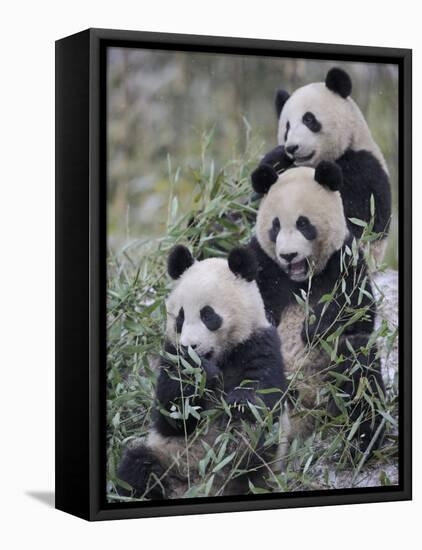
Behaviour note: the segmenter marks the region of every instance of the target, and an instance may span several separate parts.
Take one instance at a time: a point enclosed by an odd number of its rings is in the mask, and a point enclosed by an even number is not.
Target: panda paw
[[[199,354],[199,358],[201,363],[201,367],[205,372],[207,376],[207,380],[210,381],[217,379],[221,373],[221,371],[214,360],[211,357],[211,359],[205,355]],[[193,368],[197,368],[199,366],[190,354],[187,348],[182,346],[179,351],[185,361],[190,364]]]
[[[117,477],[133,488],[133,495],[137,498],[146,497],[152,499],[164,499],[163,488],[162,484],[157,481],[164,475],[165,471],[151,451],[143,445],[131,448],[129,447],[125,450],[117,471]],[[126,496],[130,496],[130,492],[125,489],[119,488],[119,494]]]
[[[226,396],[225,400],[227,404],[235,415],[248,416],[252,414],[248,405],[250,403],[254,405],[256,404],[255,394],[252,390],[239,388],[232,391]]]
[[[363,422],[353,436],[350,449],[351,455],[354,461],[360,461],[363,455],[368,452],[370,454],[380,448],[384,440],[385,432],[384,428],[377,434],[377,429],[380,424],[380,420],[378,419],[373,427],[370,422]],[[375,440],[375,435],[377,436]]]
[[[207,380],[210,381],[217,379],[220,376],[221,372],[220,368],[219,368],[215,362],[204,357],[200,357],[201,361],[201,366],[205,372],[207,376]]]
[[[256,193],[261,195],[267,193],[269,189],[278,179],[278,175],[274,167],[266,163],[262,163],[252,172],[251,176],[252,186]]]
[[[281,145],[276,147],[267,153],[262,159],[260,164],[266,164],[271,165],[279,174],[292,166],[294,162],[285,152],[285,147]]]
[[[252,172],[251,177],[253,189],[259,194],[263,194],[267,193],[269,189],[277,180],[280,174],[289,168],[293,166],[293,161],[285,152],[284,146],[277,146],[266,154],[261,161],[258,167]]]

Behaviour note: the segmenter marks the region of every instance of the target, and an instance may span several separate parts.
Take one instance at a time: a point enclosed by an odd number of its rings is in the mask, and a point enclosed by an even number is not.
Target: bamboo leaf
[[[354,217],[348,219],[355,225],[366,228],[367,224],[365,221],[355,218],[352,218]]]
[[[218,464],[214,467],[213,472],[214,474],[221,470],[225,466],[230,462],[231,462],[234,457],[236,454],[236,452],[233,452],[229,455]]]

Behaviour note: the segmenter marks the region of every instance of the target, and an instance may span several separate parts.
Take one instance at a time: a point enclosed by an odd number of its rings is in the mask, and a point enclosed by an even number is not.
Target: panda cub
[[[118,477],[132,487],[136,496],[153,499],[166,498],[179,498],[185,496],[189,486],[201,484],[200,463],[211,447],[218,456],[223,442],[226,449],[220,460],[233,453],[228,466],[232,473],[234,465],[245,473],[231,480],[227,468],[216,468],[212,485],[207,487],[206,495],[236,494],[247,492],[249,481],[257,482],[269,468],[263,468],[262,460],[272,465],[276,471],[280,464],[288,436],[289,422],[282,403],[286,388],[278,331],[268,322],[262,299],[255,281],[257,265],[254,255],[248,248],[237,248],[231,251],[227,260],[217,258],[195,261],[187,248],[178,244],[171,252],[168,259],[168,273],[177,281],[167,300],[167,318],[166,341],[156,388],[156,401],[152,425],[146,438],[133,442],[126,450],[118,470]],[[273,418],[273,434],[268,434],[256,424],[250,406],[259,414]],[[257,436],[257,442],[251,443],[242,426],[245,420]]]
[[[275,101],[278,121],[278,140],[279,146],[265,156],[260,165],[252,174],[253,185],[256,192],[263,193],[266,187],[277,180],[278,174],[292,166],[303,166],[316,167],[319,162],[324,160],[338,163],[343,173],[343,184],[341,192],[348,227],[352,234],[359,239],[363,231],[362,227],[351,222],[349,218],[357,218],[368,223],[371,219],[371,194],[374,198],[374,220],[373,231],[381,236],[371,244],[371,254],[377,266],[381,263],[385,251],[391,215],[391,192],[386,162],[378,146],[375,142],[360,109],[350,96],[353,85],[348,74],[340,68],[332,68],[327,74],[325,81],[308,84],[298,89],[290,96],[285,90],[278,90]]]
[[[292,413],[292,432],[307,434],[313,425],[313,412],[322,405],[328,382],[340,388],[328,402],[328,411],[336,415],[340,407],[346,412],[351,424],[360,418],[360,424],[355,433],[361,451],[366,448],[377,432],[381,419],[376,407],[381,407],[384,389],[375,344],[368,344],[374,328],[375,306],[365,260],[348,229],[340,193],[344,184],[339,164],[322,161],[315,168],[301,167],[285,171],[270,188],[260,204],[257,217],[256,234],[250,245],[256,254],[259,265],[257,282],[266,307],[279,331],[285,368],[298,399],[296,411],[302,408],[303,414]],[[377,405],[372,412],[363,397],[366,391]],[[338,401],[339,391],[346,400]]]

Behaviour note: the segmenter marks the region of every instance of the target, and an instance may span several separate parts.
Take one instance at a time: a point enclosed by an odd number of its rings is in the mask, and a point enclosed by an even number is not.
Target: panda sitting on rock
[[[246,493],[251,483],[257,483],[268,470],[268,464],[275,471],[279,471],[289,432],[289,421],[283,405],[286,385],[277,330],[267,320],[263,302],[255,281],[257,265],[254,255],[248,248],[237,248],[231,251],[227,260],[214,258],[196,262],[187,248],[178,244],[169,254],[168,271],[176,283],[167,301],[167,326],[166,343],[156,388],[156,404],[153,416],[153,424],[146,438],[133,441],[126,450],[118,470],[118,477],[131,486],[136,497],[153,499],[186,497],[190,486],[201,487],[203,491],[191,496],[202,496]],[[250,431],[243,429],[245,419]]]
[[[382,261],[386,246],[391,214],[391,193],[387,166],[384,158],[378,146],[373,139],[367,124],[359,108],[350,96],[352,88],[351,80],[348,74],[340,68],[332,68],[327,74],[325,82],[312,83],[299,88],[291,96],[285,90],[278,90],[275,102],[278,121],[278,146],[266,155],[252,175],[253,188],[259,193],[277,180],[279,174],[293,166],[303,166],[316,167],[319,162],[326,161],[336,162],[343,172],[343,183],[341,192],[348,228],[353,235],[360,239],[363,228],[349,220],[353,218],[369,223],[372,217],[371,196],[374,197],[374,215],[373,232],[380,235],[371,245],[371,255],[377,267]]]
[[[342,411],[348,421],[338,429],[345,430],[345,439],[354,439],[355,443],[351,453],[377,447],[382,439],[382,416],[379,412],[383,407],[384,389],[376,346],[371,340],[376,309],[365,259],[348,227],[340,194],[344,184],[341,169],[337,163],[322,161],[314,168],[300,167],[285,171],[273,184],[260,190],[266,193],[260,204],[257,216],[256,233],[250,244],[258,259],[257,283],[267,309],[279,331],[285,368],[297,401],[292,414],[292,435],[308,435],[314,424],[314,413],[328,411],[333,419]],[[331,391],[331,397],[327,395],[327,381]]]

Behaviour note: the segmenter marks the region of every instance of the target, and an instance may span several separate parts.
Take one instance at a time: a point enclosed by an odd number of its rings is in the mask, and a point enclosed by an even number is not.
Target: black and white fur
[[[156,389],[156,404],[153,416],[153,423],[146,438],[132,443],[125,452],[118,471],[119,478],[132,486],[136,496],[154,499],[183,497],[188,489],[188,474],[193,485],[199,481],[198,466],[206,452],[204,442],[213,447],[216,438],[227,430],[228,417],[223,413],[218,421],[211,422],[191,415],[186,421],[172,418],[168,415],[185,398],[190,396],[190,404],[202,413],[221,404],[222,397],[236,415],[228,423],[241,429],[241,419],[253,424],[248,404],[266,407],[277,420],[280,435],[278,445],[257,449],[257,456],[249,456],[243,468],[262,467],[258,455],[272,462],[275,469],[279,467],[289,431],[289,422],[282,403],[286,385],[277,331],[267,320],[264,305],[255,280],[257,263],[253,253],[246,248],[233,249],[227,260],[215,258],[195,262],[187,248],[179,245],[172,250],[168,262],[168,271],[176,283],[167,301],[167,329],[165,351],[175,356],[179,352],[184,359],[196,366],[189,358],[189,347],[201,358],[201,366],[206,376],[206,387],[202,395],[196,394],[193,385],[181,380],[179,367],[165,357],[162,358]],[[222,494],[246,492],[252,475],[242,476],[225,486],[227,470],[223,468],[216,476],[210,494]],[[235,445],[235,451],[246,450],[241,438]],[[272,389],[276,391],[260,394],[259,390]],[[195,439],[199,425],[202,429],[201,435]],[[188,437],[189,452],[186,451]]]
[[[385,251],[391,215],[391,192],[386,162],[378,146],[375,142],[360,109],[350,96],[352,85],[349,75],[341,69],[333,68],[327,74],[325,82],[311,83],[300,88],[290,95],[285,90],[278,90],[275,101],[278,120],[278,140],[279,146],[265,156],[260,165],[252,174],[252,180],[255,191],[262,193],[275,181],[280,173],[291,166],[303,166],[316,167],[320,161],[336,162],[343,171],[343,184],[341,192],[346,217],[349,229],[358,239],[362,233],[362,227],[351,222],[349,218],[356,218],[367,222],[371,221],[371,195],[374,196],[375,210],[373,231],[383,236],[371,245],[371,254],[377,266],[381,263]]]
[[[367,345],[374,328],[375,309],[370,281],[362,252],[358,251],[354,264],[349,254],[354,246],[345,218],[340,192],[344,183],[338,164],[322,161],[316,168],[300,167],[284,172],[262,200],[257,215],[256,234],[251,243],[259,264],[257,282],[266,307],[280,334],[282,353],[286,371],[294,381],[294,387],[299,390],[301,404],[311,411],[317,406],[318,388],[330,378],[329,372],[336,371],[344,374],[354,367],[349,381],[342,384],[341,391],[350,396],[349,416],[352,421],[356,420],[366,407],[362,399],[354,401],[361,379],[367,378],[371,392],[381,401],[383,397],[383,383],[374,345],[367,356],[361,349]],[[337,355],[344,360],[336,365],[318,343],[318,339],[334,334],[342,325],[345,329],[339,340]],[[356,433],[360,448],[365,449],[374,435],[382,418],[377,415],[363,422]],[[296,296],[303,299],[303,292],[308,296],[309,306],[316,320],[310,325],[303,306],[297,302]],[[352,311],[367,307],[366,317],[347,324],[353,313],[347,314],[348,308]],[[310,427],[298,419],[293,421],[293,433],[306,432]],[[328,304],[320,299],[333,292],[335,298]],[[342,257],[347,268],[342,270]],[[350,351],[346,339],[355,352]]]

